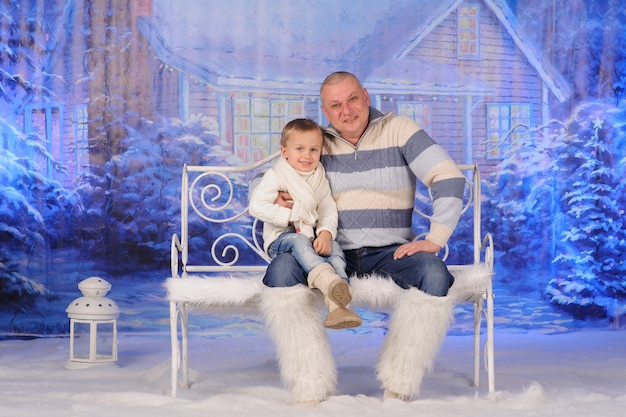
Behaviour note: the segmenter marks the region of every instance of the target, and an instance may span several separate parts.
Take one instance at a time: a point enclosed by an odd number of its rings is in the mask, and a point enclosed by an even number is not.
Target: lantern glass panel
[[[97,326],[96,351],[96,359],[109,359],[113,358],[113,347],[114,343],[113,339],[114,325],[111,321],[106,323],[98,323]]]
[[[90,323],[86,322],[82,322],[74,321],[74,359],[89,360],[90,358]]]

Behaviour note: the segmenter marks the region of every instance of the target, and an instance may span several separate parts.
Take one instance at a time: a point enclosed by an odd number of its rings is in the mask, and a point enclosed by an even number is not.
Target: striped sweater
[[[333,127],[324,128],[328,152],[321,156],[339,212],[337,239],[343,250],[347,250],[370,246],[378,247],[400,243],[406,243],[414,239],[412,228],[412,218],[417,178],[432,190],[433,200],[433,214],[427,239],[441,246],[445,245],[457,224],[461,212],[465,178],[444,149],[436,143],[410,118],[389,113],[383,115],[380,111],[370,107],[370,121],[358,144],[354,146],[342,138]]]

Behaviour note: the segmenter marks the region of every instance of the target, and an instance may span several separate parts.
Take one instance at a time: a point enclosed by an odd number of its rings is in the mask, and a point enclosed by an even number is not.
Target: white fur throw
[[[187,303],[191,306],[200,308],[223,307],[229,307],[233,308],[257,306],[262,291],[266,288],[262,282],[262,275],[242,273],[239,277],[232,274],[216,275],[192,275],[182,278],[168,278],[165,283],[168,300]],[[397,297],[403,290],[389,279],[377,276],[370,276],[358,279],[354,278],[350,282],[353,296],[352,307],[386,308],[393,306]],[[492,273],[484,263],[464,266],[453,266],[449,267],[450,272],[455,276],[455,282],[447,296],[452,298],[454,302],[468,301],[481,296],[491,279]]]

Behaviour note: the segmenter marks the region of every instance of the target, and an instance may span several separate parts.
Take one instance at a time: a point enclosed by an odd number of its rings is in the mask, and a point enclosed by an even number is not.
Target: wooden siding
[[[472,113],[472,159],[480,163],[484,170],[491,171],[498,161],[486,159],[486,108],[489,103],[530,103],[532,108],[532,121],[534,125],[541,124],[541,89],[542,83],[538,75],[497,19],[485,5],[481,4],[479,20],[480,24],[480,59],[458,59],[456,49],[457,23],[457,11],[453,12],[436,27],[407,57],[418,60],[426,60],[453,65],[469,75],[487,82],[495,88],[496,92],[493,96],[484,97],[479,105],[475,107]],[[446,111],[438,111],[439,106],[433,108],[433,135],[440,143],[444,143],[455,159],[463,142],[462,129],[455,120],[463,120],[462,105],[453,107],[449,105]],[[454,143],[448,143],[448,134]]]
[[[462,137],[463,133],[463,105],[462,98],[453,97],[449,99],[434,101],[432,109],[432,137],[447,150],[452,158],[458,163],[464,163],[464,150]]]
[[[71,188],[81,167],[77,167],[75,127],[75,109],[77,105],[87,105],[89,94],[88,82],[84,81],[85,73],[84,53],[87,48],[86,39],[84,35],[84,29],[90,25],[85,19],[84,13],[75,13],[73,25],[74,30],[64,30],[63,46],[55,63],[53,73],[61,75],[61,78],[55,76],[51,90],[55,92],[56,100],[63,106],[62,137],[63,157],[62,162],[67,174],[58,178],[65,187]],[[86,163],[90,162],[87,157]]]
[[[218,105],[218,93],[211,91],[210,87],[199,81],[193,79],[189,81],[189,109],[190,115],[201,114],[213,118],[217,121],[219,116]]]
[[[155,115],[167,118],[176,117],[180,117],[179,110],[179,71],[172,67],[165,64],[158,60],[154,60],[155,64],[152,71],[153,77],[153,93],[152,110]]]

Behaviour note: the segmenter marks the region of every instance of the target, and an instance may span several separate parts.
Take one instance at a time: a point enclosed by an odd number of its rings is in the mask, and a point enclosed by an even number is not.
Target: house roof
[[[493,94],[494,88],[483,81],[462,72],[454,66],[425,62],[414,62],[406,57],[407,53],[459,5],[460,0],[361,0],[356,8],[354,3],[334,0],[234,0],[225,1],[189,0],[154,0],[154,16],[139,20],[140,28],[162,60],[194,76],[218,90],[230,91],[243,88],[249,91],[284,92],[317,95],[320,81],[329,73],[339,70],[351,71],[359,77],[370,92],[483,95]],[[552,69],[540,61],[538,55],[517,30],[510,10],[499,0],[483,0],[494,12],[547,85],[560,100],[567,96],[567,86]]]
[[[523,32],[518,24],[514,14],[504,1],[496,0],[482,0],[491,10],[526,58],[558,100],[562,102],[566,100],[570,94],[570,88],[567,82],[563,77],[535,46],[528,42],[528,38]],[[407,42],[401,53],[396,56],[397,59],[401,60],[449,14],[458,7],[462,0],[455,0],[453,1],[444,1],[441,8],[441,13],[433,16],[432,20],[422,22],[421,26],[417,28],[415,34],[411,40]]]

